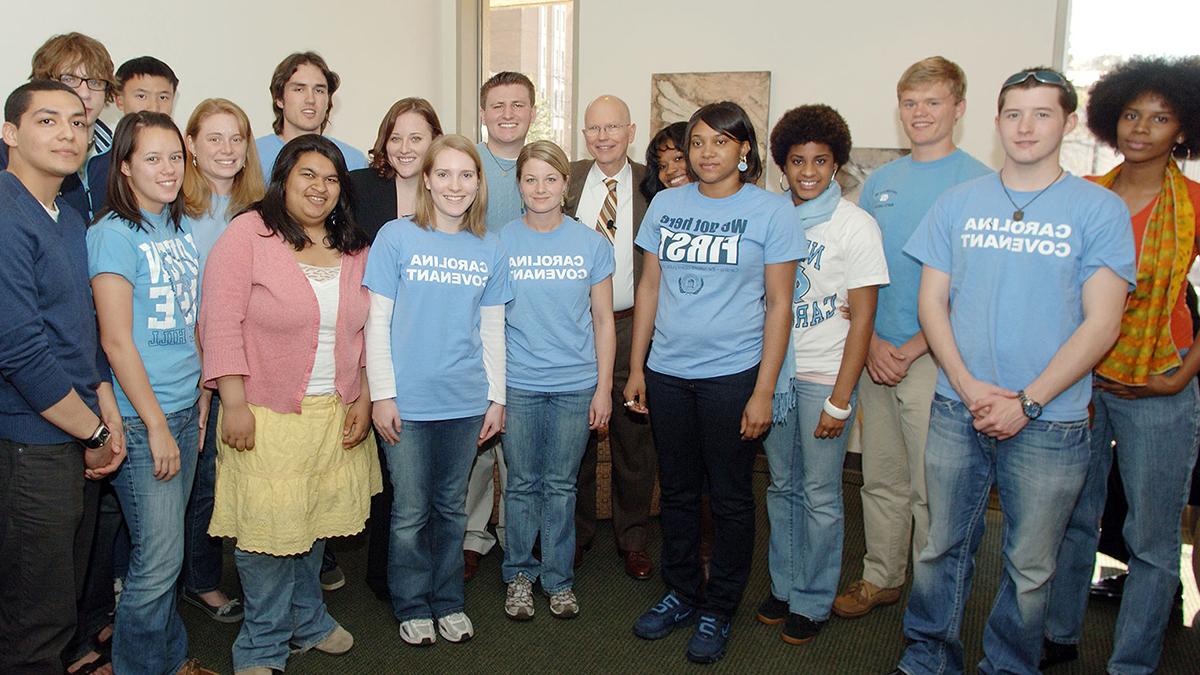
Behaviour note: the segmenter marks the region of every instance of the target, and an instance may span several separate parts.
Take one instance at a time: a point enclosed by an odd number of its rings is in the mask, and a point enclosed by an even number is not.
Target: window
[[[522,72],[532,80],[535,87],[537,112],[528,136],[529,141],[547,139],[556,142],[571,156],[575,137],[573,76],[574,60],[574,0],[541,1],[537,0],[481,0],[481,84],[497,72],[506,71]],[[486,129],[480,128],[480,138],[486,140]]]
[[[1200,3],[1187,3],[1176,0],[1138,0],[1137,16],[1153,20],[1128,20],[1129,3],[1118,0],[1071,0],[1067,40],[1067,51],[1065,72],[1075,85],[1079,94],[1079,126],[1063,141],[1063,165],[1075,175],[1092,175],[1105,173],[1122,161],[1112,149],[1097,142],[1086,126],[1085,114],[1088,89],[1112,66],[1134,55],[1165,56],[1182,56],[1194,53],[1195,46],[1190,40],[1175,38],[1163,26],[1192,26],[1200,24]],[[1200,181],[1200,156],[1180,163],[1182,171],[1190,178]]]

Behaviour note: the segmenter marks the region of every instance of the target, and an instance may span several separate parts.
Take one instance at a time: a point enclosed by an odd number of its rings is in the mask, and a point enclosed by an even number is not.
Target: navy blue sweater
[[[40,203],[13,174],[3,170],[0,174],[0,277],[0,438],[20,443],[53,444],[71,441],[72,437],[45,420],[40,414],[74,389],[93,411],[98,411],[96,390],[108,368],[100,353],[94,307],[89,284],[84,219],[60,197],[58,222],[51,218]]]

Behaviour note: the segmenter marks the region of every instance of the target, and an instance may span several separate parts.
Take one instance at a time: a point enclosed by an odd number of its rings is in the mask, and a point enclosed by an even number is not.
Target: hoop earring
[[[781,191],[785,192],[789,190],[789,186],[786,182],[786,177],[784,174],[780,174],[779,179],[779,186]]]
[[[746,160],[746,156],[742,156],[737,166],[739,172],[744,172],[748,170],[748,165]]]

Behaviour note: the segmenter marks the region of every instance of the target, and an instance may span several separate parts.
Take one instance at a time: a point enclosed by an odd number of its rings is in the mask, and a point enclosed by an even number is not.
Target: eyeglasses
[[[1014,74],[1005,80],[1001,88],[1003,90],[1023,83],[1032,78],[1042,84],[1059,87],[1069,92],[1071,91],[1071,85],[1062,74],[1052,70],[1024,70]]]
[[[60,82],[73,89],[78,88],[80,84],[86,83],[87,88],[93,91],[106,91],[110,85],[106,80],[98,78],[92,78],[84,79],[72,74],[63,74],[57,77]]]
[[[607,124],[602,126],[594,125],[583,128],[582,130],[585,136],[590,137],[596,137],[602,130],[608,135],[613,135],[622,129],[631,125],[627,123],[625,124]]]

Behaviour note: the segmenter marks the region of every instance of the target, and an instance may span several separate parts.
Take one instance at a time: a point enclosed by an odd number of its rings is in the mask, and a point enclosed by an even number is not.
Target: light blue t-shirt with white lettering
[[[121,276],[132,285],[132,336],[155,395],[163,412],[170,413],[186,409],[197,401],[201,364],[195,340],[195,327],[199,305],[199,255],[191,232],[186,222],[177,230],[167,217],[168,209],[159,214],[141,212],[145,222],[137,228],[112,211],[87,230],[89,278],[108,273]],[[113,382],[117,402],[122,417],[135,417],[139,415],[114,375]]]
[[[613,246],[597,232],[567,215],[551,232],[539,232],[531,228],[520,218],[508,223],[499,235],[507,255],[513,298],[506,307],[507,386],[541,392],[559,392],[576,391],[596,386],[598,373],[591,308],[591,288],[611,276],[615,267]]]
[[[486,215],[486,226],[489,232],[498,233],[511,221],[520,217],[524,212],[524,206],[519,190],[515,168],[516,160],[496,157],[483,142],[479,142],[476,147],[481,159],[488,192]]]
[[[488,406],[488,389],[480,333],[480,307],[506,304],[512,297],[508,276],[508,264],[498,237],[488,232],[481,238],[465,230],[450,234],[420,227],[407,218],[387,222],[380,230],[369,252],[363,284],[372,292],[394,300],[391,328],[391,352],[397,389],[396,404],[403,420],[426,421],[457,419],[483,414]]]
[[[695,183],[658,192],[648,208],[635,241],[637,246],[659,257],[661,277],[654,334],[648,366],[657,372],[686,379],[721,377],[746,371],[761,362],[765,308],[764,265],[802,260],[808,246],[790,199],[745,183],[736,194],[720,199],[705,197]]]
[[[869,176],[860,195],[858,205],[874,217],[880,228],[891,283],[880,287],[874,327],[877,335],[897,347],[905,343],[920,331],[918,316],[918,297],[921,269],[920,263],[903,252],[903,248],[933,203],[945,190],[968,180],[991,173],[991,169],[959,148],[945,157],[929,162],[914,161],[909,155],[885,164]]]
[[[1103,267],[1134,285],[1134,249],[1129,212],[1121,199],[1111,192],[1069,173],[1043,193],[1008,190],[1012,201],[1006,196],[996,172],[949,189],[937,200],[903,250],[923,264],[950,275],[950,321],[956,345],[971,376],[1016,392],[1026,387],[1043,372],[1055,354],[1083,321],[1082,289],[1085,282]],[[1085,420],[1091,395],[1090,372],[1045,405],[1041,419],[1052,421]],[[940,367],[936,393],[960,401]],[[1013,221],[1014,203],[1025,206],[1023,221]]]
[[[256,147],[265,181],[269,183],[272,169],[279,154],[285,144],[281,137],[273,133],[255,139]],[[350,171],[367,167],[367,160],[365,154],[358,149],[344,142],[330,136],[324,137],[333,142],[341,151],[349,172]]]

